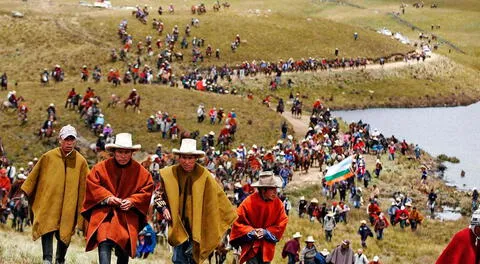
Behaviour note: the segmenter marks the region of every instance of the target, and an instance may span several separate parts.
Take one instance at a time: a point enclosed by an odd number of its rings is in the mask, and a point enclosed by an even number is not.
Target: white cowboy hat
[[[379,257],[378,256],[374,256],[373,259],[374,262],[378,262],[379,261]]]
[[[360,223],[363,224],[367,224],[366,220],[361,220]]]
[[[132,143],[132,135],[129,133],[120,133],[115,136],[115,142],[113,143],[106,144],[105,147],[106,150],[119,149],[124,149],[137,150],[141,149],[141,145],[140,144],[134,145]]]
[[[27,179],[27,176],[22,173],[21,173],[17,175],[17,178],[21,180],[23,180]]]
[[[321,251],[320,252],[321,254],[325,256],[330,254],[328,250],[325,248]]]
[[[171,151],[175,154],[179,155],[183,154],[188,155],[193,155],[204,156],[205,154],[205,152],[200,150],[197,150],[196,147],[196,141],[197,140],[193,139],[186,138],[182,140],[181,144],[180,149],[175,149],[175,148]]]
[[[311,200],[311,203],[318,203],[319,202],[318,199],[314,198]]]
[[[278,177],[274,176],[273,172],[271,171],[261,171],[259,175],[259,180],[251,185],[253,187],[272,187],[279,188],[283,186],[283,184],[282,180]]]
[[[293,234],[293,238],[299,238],[303,236],[299,233],[301,232],[297,232]]]
[[[215,134],[215,132],[211,131],[210,130],[209,135],[210,135],[214,136]]]
[[[305,198],[306,197],[302,196],[301,195],[300,200],[305,200]]]
[[[306,240],[304,241],[306,242],[310,242],[314,243],[315,241],[313,238],[313,236],[308,236]]]

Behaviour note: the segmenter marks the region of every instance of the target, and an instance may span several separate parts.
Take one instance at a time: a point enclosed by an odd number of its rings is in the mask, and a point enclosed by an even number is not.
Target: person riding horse
[[[277,113],[283,114],[284,110],[284,103],[282,98],[280,98],[276,109]]]
[[[7,96],[9,98],[7,98],[9,103],[11,104],[12,108],[18,108],[18,100],[16,96],[16,91],[14,90],[10,92],[9,92]]]
[[[140,95],[137,94],[136,89],[132,89],[132,90],[129,96],[125,101],[124,109],[126,110],[128,106],[133,106],[134,111],[135,110],[139,108],[140,102]]]

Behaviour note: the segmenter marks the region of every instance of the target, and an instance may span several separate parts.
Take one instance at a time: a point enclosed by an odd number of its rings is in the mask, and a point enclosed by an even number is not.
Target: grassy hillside
[[[114,109],[105,107],[112,92],[125,98],[134,86],[125,85],[115,88],[103,81],[99,84],[79,82],[79,68],[84,64],[89,66],[98,65],[105,71],[113,67],[125,70],[125,62],[110,63],[109,57],[110,50],[121,46],[116,33],[119,22],[126,17],[129,22],[129,33],[133,35],[135,41],[144,40],[147,35],[157,36],[150,24],[144,25],[131,16],[131,11],[124,9],[103,10],[78,6],[77,0],[60,0],[54,1],[31,0],[27,1],[0,1],[0,35],[3,41],[0,50],[0,73],[7,72],[12,89],[25,98],[30,109],[28,122],[20,126],[14,112],[0,112],[0,135],[10,158],[18,168],[57,144],[52,140],[39,140],[33,133],[46,119],[46,108],[50,102],[57,106],[59,120],[56,128],[69,123],[75,125],[86,142],[94,142],[95,138],[75,112],[63,108],[67,92],[73,87],[82,95],[89,85],[105,100],[100,104],[108,123],[112,124],[115,132],[133,132],[135,143],[141,143],[144,151],[153,151],[157,143],[161,143],[168,149],[179,146],[178,141],[163,140],[159,133],[147,133],[146,118],[155,112],[161,110],[177,116],[179,125],[190,131],[198,129],[201,136],[212,130],[218,134],[221,125],[197,124],[195,110],[199,103],[204,103],[207,109],[215,106],[230,111],[233,107],[238,115],[239,127],[235,143],[272,145],[280,134],[281,117],[260,105],[260,98],[272,93],[267,88],[271,77],[260,76],[249,78],[243,84],[235,80],[232,84],[244,95],[248,91],[254,91],[255,99],[251,101],[242,96],[208,94],[156,85],[135,85],[143,99],[141,113],[125,112],[121,106]],[[207,2],[208,14],[200,16],[190,14],[190,6],[200,1],[172,1],[176,7],[175,15],[162,15],[166,31],[170,31],[176,23],[182,32],[193,16],[200,19],[200,28],[192,28],[192,36],[202,37],[214,48],[221,48],[221,60],[207,59],[201,66],[233,64],[254,60],[276,61],[280,59],[318,57],[333,58],[334,49],[339,48],[341,57],[355,56],[374,58],[411,51],[413,47],[400,44],[392,39],[376,34],[374,30],[383,27],[406,34],[412,39],[418,38],[419,31],[400,24],[387,13],[400,8],[397,0],[368,0],[350,1],[357,6],[317,0],[244,0],[232,0],[230,9],[214,13],[211,8],[213,1]],[[428,63],[395,68],[284,74],[283,81],[291,77],[295,84],[291,90],[283,86],[272,94],[285,99],[289,94],[298,92],[307,97],[304,102],[307,107],[318,97],[331,108],[355,108],[389,106],[419,106],[467,104],[479,100],[479,23],[477,19],[480,7],[476,0],[440,0],[438,9],[431,9],[427,6],[422,9],[411,8],[413,0],[409,0],[406,13],[402,18],[428,31],[431,24],[441,24],[438,35],[456,45],[467,53],[449,52],[447,46],[441,45],[438,53],[445,55]],[[467,218],[454,222],[442,222],[428,219],[418,232],[400,231],[398,227],[388,229],[382,242],[369,240],[368,256],[381,255],[383,263],[432,263],[455,232],[467,225]],[[404,159],[392,163],[384,162],[384,173],[380,179],[373,179],[382,189],[382,210],[387,208],[390,194],[397,189],[410,193],[423,209],[426,197],[418,187],[418,163]],[[285,241],[296,231],[313,235],[318,242],[316,247],[331,249],[343,239],[352,239],[354,250],[361,245],[356,232],[360,220],[365,219],[365,207],[360,211],[352,211],[349,225],[340,224],[330,245],[325,243],[320,225],[297,217],[293,210],[284,239],[278,244],[275,263],[282,263],[279,254]],[[0,263],[40,263],[40,243],[32,243],[28,235],[15,234],[5,227],[0,227]],[[469,197],[446,187],[438,179],[429,186],[440,190],[439,198],[442,202],[469,208]],[[61,64],[66,71],[66,82],[43,87],[39,83],[39,73],[44,68],[51,69],[54,64]],[[73,242],[70,258],[72,263],[96,263],[96,253],[83,254],[83,241],[79,238]],[[286,190],[295,203],[301,195],[320,198],[320,190],[318,185],[302,185]],[[152,17],[157,18],[158,1],[113,0],[115,6],[148,5],[152,7]],[[192,66],[189,62],[190,50],[183,50],[186,60],[182,63],[174,62],[173,67],[176,74]],[[229,45],[237,33],[244,41],[235,53],[231,53]],[[165,251],[159,250],[151,261],[164,261],[167,257]],[[9,16],[12,10],[22,11],[26,16],[18,20]],[[143,58],[148,65],[155,65],[152,58]],[[359,32],[358,41],[353,41],[353,32]],[[7,91],[0,91],[0,98],[5,99]],[[162,2],[165,11],[167,3]]]
[[[164,15],[160,17],[156,12],[159,3],[152,1],[144,1],[140,4],[147,4],[153,8],[148,25],[144,25],[131,16],[131,11],[122,9],[102,10],[79,6],[77,1],[34,1],[0,4],[0,13],[8,14],[11,10],[19,10],[25,13],[25,18],[19,19],[5,17],[0,24],[0,31],[4,39],[8,40],[8,44],[0,54],[3,63],[1,70],[10,73],[10,78],[17,81],[33,80],[37,81],[39,72],[46,67],[50,69],[55,63],[64,66],[70,78],[77,78],[80,67],[84,64],[91,66],[96,65],[109,68],[113,66],[123,68],[121,63],[111,64],[108,59],[110,49],[122,47],[117,36],[117,26],[124,17],[130,22],[128,32],[134,37],[134,44],[138,41],[144,41],[147,35],[152,35],[155,41],[158,35],[152,28],[150,24],[153,18],[159,18],[165,23],[165,32],[171,32],[174,25],[178,25],[182,36],[185,26],[194,17],[200,18],[200,27],[192,29],[191,37],[204,38],[207,44],[211,44],[213,48],[220,48],[222,53],[221,60],[207,59],[202,65],[207,66],[213,64],[221,65],[261,59],[269,61],[292,58],[299,59],[305,57],[334,57],[334,49],[339,48],[341,57],[357,56],[375,58],[395,53],[410,51],[412,48],[379,35],[374,32],[357,26],[334,22],[314,15],[322,8],[309,1],[298,1],[292,6],[290,1],[233,1],[230,9],[214,13],[208,4],[208,14],[191,16],[190,5],[198,4],[197,1],[174,2],[177,9],[175,15]],[[230,50],[230,45],[236,34],[240,34],[245,43],[234,54]],[[112,1],[115,6],[135,6],[138,1]],[[362,37],[354,43],[353,32],[358,32]],[[188,66],[188,62],[183,62],[182,67]],[[184,54],[190,54],[190,50],[185,50]]]
[[[188,131],[200,130],[200,137],[212,130],[218,135],[223,124],[210,125],[208,119],[201,124],[196,123],[196,109],[200,103],[204,103],[207,112],[211,107],[223,107],[227,113],[234,108],[238,118],[238,130],[235,144],[243,143],[250,145],[255,143],[270,145],[275,143],[280,134],[281,117],[272,111],[267,110],[257,101],[252,102],[245,98],[231,95],[218,95],[161,86],[135,86],[142,98],[140,113],[133,112],[131,108],[124,112],[123,104],[113,108],[107,108],[107,104],[111,94],[115,93],[125,99],[133,87],[124,85],[114,89],[110,85],[102,84],[98,85],[73,83],[63,83],[50,87],[35,87],[27,83],[22,83],[16,88],[17,94],[24,96],[30,109],[28,122],[21,126],[15,113],[11,111],[0,112],[2,131],[2,137],[9,157],[19,164],[25,163],[54,146],[53,140],[39,140],[33,132],[41,127],[47,116],[46,109],[51,102],[57,106],[58,125],[56,126],[57,132],[63,125],[70,124],[75,125],[79,129],[81,136],[94,143],[96,139],[83,123],[77,112],[63,108],[68,91],[74,86],[78,92],[83,94],[87,86],[92,86],[100,97],[104,99],[99,105],[105,116],[106,123],[111,123],[115,133],[122,132],[131,132],[134,136],[134,140],[142,145],[145,151],[154,151],[157,144],[162,143],[168,151],[173,147],[178,147],[178,140],[174,141],[162,139],[159,132],[147,133],[146,119],[157,111],[168,112],[171,116],[176,115],[179,126]],[[0,92],[0,98],[6,98],[6,92]],[[251,120],[251,126],[247,123]]]

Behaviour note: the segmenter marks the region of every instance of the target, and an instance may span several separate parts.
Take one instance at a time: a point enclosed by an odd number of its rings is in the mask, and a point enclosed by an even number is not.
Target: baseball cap
[[[69,124],[63,127],[62,127],[59,133],[59,137],[63,140],[69,136],[73,136],[76,140],[77,138],[77,133],[75,128]]]

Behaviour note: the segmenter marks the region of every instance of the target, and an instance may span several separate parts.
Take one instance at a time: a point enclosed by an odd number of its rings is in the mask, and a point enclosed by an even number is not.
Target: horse
[[[220,151],[223,152],[228,149],[230,144],[233,140],[232,141],[232,136],[228,135],[229,136],[223,136],[218,138],[217,146],[220,145]]]
[[[124,102],[124,109],[125,111],[128,107],[129,106],[133,106],[133,111],[138,110],[139,113],[140,111],[140,102],[141,98],[140,95],[136,95],[133,99],[126,99]]]
[[[70,98],[68,98],[65,106],[66,108],[75,110],[76,107],[78,107],[81,97],[81,95],[80,94],[76,94],[76,95]]]
[[[0,106],[0,110],[5,111],[9,109],[14,109],[13,112],[17,110],[17,108],[24,99],[22,96],[19,96],[17,99],[17,106],[16,106],[9,101],[7,100],[3,101],[2,105]]]
[[[213,6],[213,10],[214,12],[218,12],[220,9],[220,5],[217,1]]]
[[[173,53],[173,54],[176,60],[180,60],[183,61],[183,54],[180,52],[177,52]]]
[[[284,106],[283,102],[279,102],[277,106],[276,111],[278,113],[283,114],[284,110]]]
[[[19,122],[20,120],[22,124],[23,124],[27,122],[27,116],[28,108],[26,106],[22,105],[20,106],[19,106],[18,110],[18,114],[17,114]]]
[[[110,101],[107,105],[107,108],[111,108],[109,107],[115,108],[118,103],[120,103],[121,99],[120,96],[113,94],[112,93]]]
[[[199,130],[196,130],[192,132],[186,131],[188,130],[182,130],[184,131],[180,132],[180,139],[183,140],[185,138],[189,138],[196,139],[199,135],[200,134]]]
[[[22,194],[20,197],[15,198],[11,199],[13,200],[13,208],[12,212],[13,216],[12,227],[13,228],[17,231],[22,232],[24,231],[24,225],[28,222],[29,208],[28,201],[26,196]]]
[[[40,80],[42,85],[44,86],[48,85],[49,81],[49,76],[48,72],[44,72],[41,74],[41,78]]]
[[[299,103],[292,105],[291,112],[293,117],[301,119],[302,115],[302,104],[300,101]]]
[[[311,155],[309,154],[305,154],[305,153],[301,155],[300,158],[301,171],[305,171],[306,175],[308,172],[308,170],[310,166]]]
[[[231,248],[229,244],[229,234],[231,230],[230,228],[224,235],[220,243],[215,249],[208,257],[208,263],[211,264],[212,262],[212,257],[216,258],[215,259],[215,264],[222,264],[226,261],[226,257],[228,252]]]
[[[322,171],[322,167],[324,162],[324,151],[322,150],[314,150],[311,156],[310,163],[312,167],[316,164],[314,163],[317,162],[318,166],[320,169],[320,171]]]

